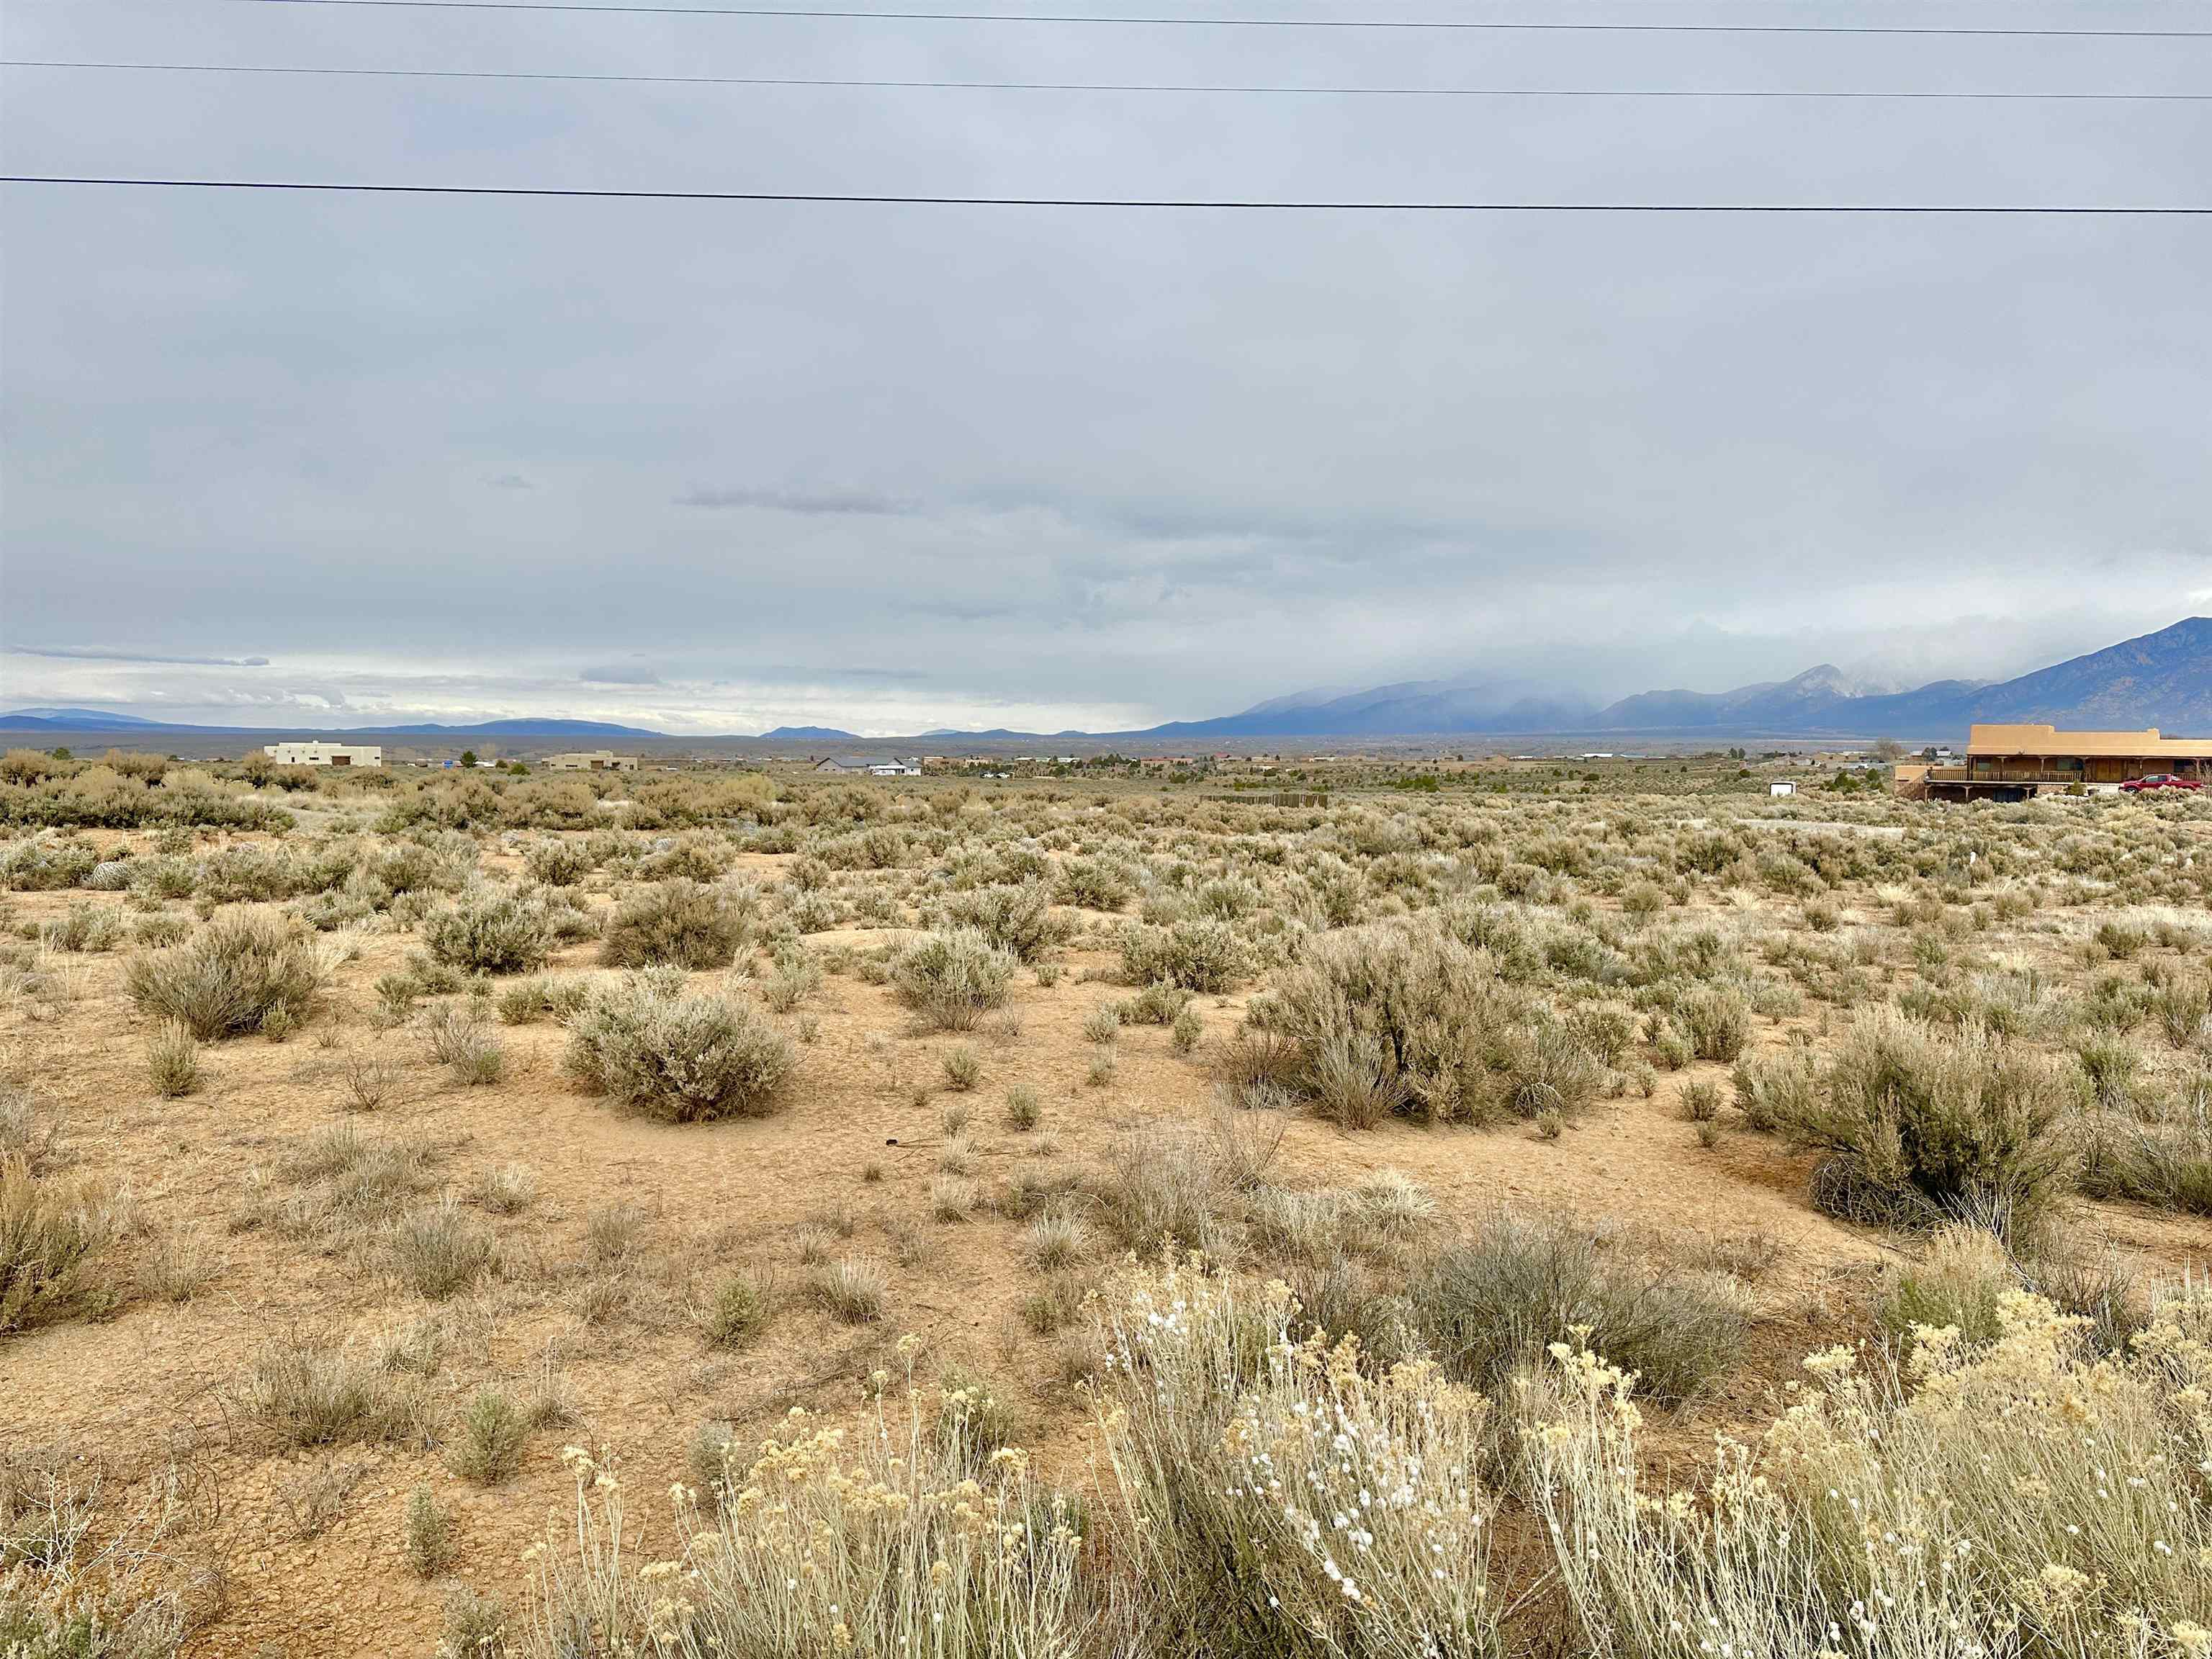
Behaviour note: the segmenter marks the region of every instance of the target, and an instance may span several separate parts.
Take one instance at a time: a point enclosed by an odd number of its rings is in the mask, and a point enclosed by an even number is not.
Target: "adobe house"
[[[383,764],[382,747],[374,745],[347,745],[319,741],[290,741],[264,745],[264,752],[278,765],[326,766],[338,768],[380,768]]]
[[[1899,792],[1927,799],[2021,800],[2043,793],[2062,793],[2074,787],[2110,789],[2134,778],[2167,773],[2212,781],[2212,740],[2164,737],[2155,727],[2139,732],[2062,732],[2047,724],[1975,724],[1972,728],[1963,765],[1906,764],[1895,769]]]
[[[636,757],[617,755],[609,750],[550,755],[540,763],[544,769],[553,770],[632,771],[637,770],[638,762]]]

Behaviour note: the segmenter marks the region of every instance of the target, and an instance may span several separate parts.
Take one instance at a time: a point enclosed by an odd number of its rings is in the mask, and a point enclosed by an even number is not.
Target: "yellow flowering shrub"
[[[1848,1349],[1831,1349],[1805,1362],[1811,1381],[1755,1449],[1723,1437],[1705,1484],[1695,1492],[1644,1491],[1632,1380],[1594,1355],[1559,1344],[1557,1401],[1526,1437],[1538,1500],[1570,1598],[1595,1650],[1662,1656],[1807,1654],[2202,1656],[2212,1620],[2212,1296],[2198,1286],[2169,1300],[2124,1355],[2094,1356],[2082,1339],[2086,1323],[2023,1291],[2002,1297],[1994,1340],[1970,1346],[1952,1328],[1917,1328],[1910,1370],[1869,1369]]]
[[[684,1486],[672,1491],[680,1542],[674,1555],[629,1571],[619,1483],[596,1459],[570,1448],[578,1480],[576,1547],[537,1554],[528,1651],[546,1655],[684,1656],[688,1659],[1058,1659],[1075,1654],[1085,1623],[1075,1574],[1081,1543],[1064,1501],[1048,1497],[1031,1477],[1026,1452],[997,1447],[970,1474],[958,1425],[926,1412],[910,1378],[903,1413],[884,1408],[885,1374],[876,1373],[873,1428],[857,1437],[793,1409],[786,1437],[762,1443],[749,1464],[731,1447],[720,1511],[709,1514]],[[941,1410],[957,1419],[971,1406],[957,1390],[941,1397]]]
[[[1286,1287],[1211,1275],[1196,1261],[1131,1271],[1100,1305],[1109,1365],[1098,1415],[1132,1557],[1122,1563],[1146,1624],[1157,1631],[1204,1629],[1208,1655],[1356,1654],[1385,1659],[1445,1659],[1498,1651],[1498,1613],[1486,1583],[1492,1501],[1478,1474],[1486,1402],[1424,1363],[1400,1364],[1378,1378],[1363,1367],[1357,1340],[1290,1336],[1297,1307]]]

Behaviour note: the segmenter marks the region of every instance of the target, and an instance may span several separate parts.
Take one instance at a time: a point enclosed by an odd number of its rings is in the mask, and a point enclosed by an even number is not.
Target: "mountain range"
[[[1690,735],[1709,732],[1745,736],[1962,738],[1975,722],[2045,722],[2072,727],[2212,732],[2212,619],[2194,617],[2154,633],[2002,682],[1942,679],[1901,693],[1863,690],[1833,665],[1821,664],[1785,681],[1758,683],[1714,694],[1680,690],[1645,691],[1601,707],[1520,684],[1471,679],[1403,683],[1347,693],[1316,692],[1271,699],[1235,715],[1153,728],[1146,737],[1227,737],[1571,732]]]
[[[521,718],[464,725],[427,723],[345,728],[319,728],[286,726],[248,727],[170,723],[129,714],[86,708],[44,707],[0,713],[0,731],[133,733],[165,731],[205,735],[266,735],[272,732],[295,731],[315,736],[555,737],[609,737],[656,738],[665,735],[649,729],[584,720]]]
[[[1270,699],[1232,715],[1110,733],[930,731],[919,736],[933,740],[1143,739],[1158,742],[1191,738],[1570,732],[1694,736],[1960,738],[1973,722],[2045,722],[2062,726],[2212,733],[2212,618],[2190,617],[2158,631],[2000,683],[1943,679],[1905,691],[1868,691],[1832,665],[1820,664],[1791,678],[1711,693],[1673,689],[1643,692],[1601,707],[1537,685],[1480,678],[1403,682],[1358,690],[1317,690]],[[342,736],[651,738],[668,735],[641,728],[582,720],[507,720],[469,726],[419,725],[358,728]],[[252,728],[172,726],[137,716],[79,708],[29,708],[0,714],[0,731],[244,733]],[[770,740],[861,741],[837,727],[781,726],[763,735]]]

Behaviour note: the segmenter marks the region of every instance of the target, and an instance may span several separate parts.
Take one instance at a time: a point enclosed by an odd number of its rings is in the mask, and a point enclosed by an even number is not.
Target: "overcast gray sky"
[[[1714,690],[1832,660],[1881,682],[2012,673],[2212,607],[2210,221],[1247,214],[255,195],[0,186],[5,309],[0,339],[0,666],[7,703],[94,703],[173,719],[301,724],[568,714],[708,732],[817,720],[885,732],[943,724],[1107,727],[1221,713],[1300,687],[1480,674],[1612,696],[1659,684]],[[675,189],[1414,199],[2212,203],[2212,104],[1301,97],[762,88],[3,70],[5,171]],[[2212,93],[2212,42],[1167,28],[432,11],[173,0],[5,0],[6,57],[635,74],[1568,88],[1796,88]],[[1449,3],[1449,0],[1218,0],[1243,15],[2204,27],[2191,4]]]

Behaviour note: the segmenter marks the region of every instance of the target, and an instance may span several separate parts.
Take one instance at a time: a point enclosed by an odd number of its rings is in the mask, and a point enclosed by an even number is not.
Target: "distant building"
[[[2114,788],[2136,778],[2168,774],[2212,782],[2212,739],[2169,738],[2154,727],[2140,732],[2062,732],[2047,724],[1975,724],[1972,728],[1963,765],[1905,764],[1896,768],[1896,783],[1904,793],[1936,799],[2021,800],[2040,793]]]
[[[1768,791],[1770,797],[1781,797],[1794,796],[1797,792],[1797,784],[1792,781],[1770,781]]]
[[[568,771],[599,771],[619,772],[636,770],[639,763],[636,757],[618,755],[605,750],[558,754],[546,757],[541,763],[545,769]]]
[[[922,766],[919,758],[901,758],[887,757],[831,757],[818,762],[813,769],[815,772],[881,777],[918,776],[922,775]]]
[[[381,768],[384,761],[381,746],[366,745],[348,745],[319,741],[283,742],[264,745],[264,752],[277,764],[351,768]]]

